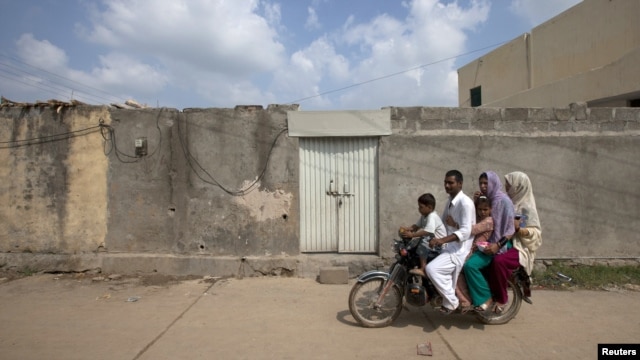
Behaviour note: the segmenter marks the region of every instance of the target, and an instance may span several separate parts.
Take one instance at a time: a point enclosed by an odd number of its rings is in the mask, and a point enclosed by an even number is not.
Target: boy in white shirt
[[[421,216],[415,224],[407,228],[401,226],[400,235],[404,237],[412,237],[410,238],[420,237],[421,239],[417,249],[421,264],[419,269],[411,269],[409,273],[426,277],[424,270],[427,263],[438,255],[441,250],[440,246],[433,248],[429,247],[429,241],[433,238],[441,238],[447,235],[445,226],[435,210],[436,202],[435,197],[429,193],[421,195],[418,199],[418,209]]]

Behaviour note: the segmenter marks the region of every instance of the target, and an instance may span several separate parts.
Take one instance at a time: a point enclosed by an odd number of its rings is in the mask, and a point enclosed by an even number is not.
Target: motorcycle
[[[421,307],[429,304],[434,308],[441,307],[442,299],[429,279],[421,276],[411,274],[409,270],[419,267],[420,261],[417,251],[421,238],[403,238],[399,240],[394,240],[393,248],[395,253],[395,261],[390,267],[388,272],[377,270],[368,271],[360,275],[350,292],[348,302],[350,311],[355,320],[364,327],[371,328],[378,328],[388,326],[397,319],[406,303],[416,307]],[[517,315],[523,300],[531,305],[530,294],[530,280],[524,269],[521,267],[514,271],[508,282],[508,294],[509,300],[501,313],[497,314],[491,311],[481,312],[471,311],[467,313],[476,316],[478,320],[485,324],[497,325],[507,323]],[[432,259],[427,258],[427,262]]]

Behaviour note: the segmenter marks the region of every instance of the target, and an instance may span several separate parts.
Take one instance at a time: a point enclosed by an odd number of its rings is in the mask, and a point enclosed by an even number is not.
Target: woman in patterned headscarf
[[[492,171],[487,171],[480,176],[480,182],[485,177],[487,181],[486,195],[491,201],[492,205],[491,214],[493,221],[493,232],[489,240],[490,244],[482,251],[475,251],[467,261],[463,269],[473,304],[475,307],[476,311],[486,311],[492,304],[492,289],[481,271],[490,265],[494,258],[507,252],[511,245],[510,239],[514,232],[514,210],[512,202],[508,195],[502,191],[502,184],[498,175]]]
[[[501,304],[507,303],[507,282],[513,271],[521,265],[529,276],[533,268],[535,254],[542,242],[540,222],[529,176],[522,172],[513,172],[505,175],[507,193],[513,202],[516,215],[521,215],[521,219],[515,221],[515,233],[513,239],[513,247],[502,255],[495,257],[491,265],[490,278],[490,284],[495,300],[498,304],[497,310],[501,310]],[[530,289],[525,287],[525,296],[530,296]]]

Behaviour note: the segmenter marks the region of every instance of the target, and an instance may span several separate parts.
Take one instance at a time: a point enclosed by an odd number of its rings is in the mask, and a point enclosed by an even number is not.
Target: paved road
[[[366,329],[356,325],[348,310],[347,299],[351,285],[322,285],[310,279],[290,278],[251,278],[222,280],[212,283],[199,280],[147,285],[139,278],[97,282],[88,277],[75,278],[70,275],[38,275],[0,284],[0,354],[2,359],[315,359],[397,359],[426,358],[416,353],[416,344],[431,341],[434,359],[597,359],[597,343],[640,343],[640,292],[536,291],[533,295],[534,305],[523,304],[520,314],[507,325],[493,326],[482,325],[471,315],[444,316],[429,308],[409,308],[390,328]]]

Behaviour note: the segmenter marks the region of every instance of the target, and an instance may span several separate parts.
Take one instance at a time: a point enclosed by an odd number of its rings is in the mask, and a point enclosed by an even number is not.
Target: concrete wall
[[[459,169],[465,177],[463,192],[470,194],[478,189],[477,180],[482,171],[493,170],[502,175],[517,170],[526,172],[531,178],[543,229],[544,244],[539,251],[539,258],[621,257],[639,257],[640,246],[634,229],[640,226],[640,184],[633,180],[640,176],[640,159],[636,156],[640,148],[640,109],[624,108],[588,108],[583,104],[565,108],[395,108],[392,114],[394,135],[383,139],[380,151],[380,198],[381,240],[388,241],[395,236],[398,224],[408,224],[417,218],[417,197],[424,192],[432,192],[438,201],[437,210],[441,214],[446,195],[443,188],[444,173],[451,169]]]
[[[298,254],[297,237],[298,224],[297,211],[297,140],[288,138],[286,132],[286,107],[273,106],[267,110],[254,106],[238,107],[234,109],[188,109],[181,113],[174,110],[157,109],[149,110],[112,110],[112,125],[117,135],[117,147],[133,153],[135,138],[147,137],[150,155],[133,163],[110,155],[111,170],[109,198],[110,215],[106,242],[109,252],[137,252],[247,256],[278,254]]]
[[[529,38],[529,34],[525,34],[514,39],[508,43],[476,60],[458,69],[458,101],[460,107],[471,107],[470,90],[481,85],[482,104],[487,103],[521,92],[530,88],[530,77]]]
[[[3,108],[0,114],[0,178],[0,252],[35,253],[54,253],[71,254],[95,251],[104,244],[107,228],[107,188],[109,159],[103,155],[102,138],[98,126],[100,120],[108,121],[109,115],[107,108],[97,107],[58,107],[33,106],[14,108]]]
[[[640,72],[637,65],[640,61],[640,46],[617,60],[605,66],[596,68],[579,74],[525,90],[497,100],[489,102],[482,106],[499,107],[515,107],[538,106],[561,107],[576,101],[586,101],[592,107],[613,106],[610,104],[616,104],[627,107],[628,99],[640,98]]]
[[[44,270],[79,271],[94,267],[113,272],[157,271],[178,274],[228,275],[237,273],[288,274],[315,273],[322,258],[299,253],[298,140],[286,135],[286,114],[297,107],[272,105],[265,109],[254,106],[240,106],[233,109],[160,109],[120,110],[102,107],[25,107],[0,109],[2,142],[0,170],[1,180],[0,266],[31,266]],[[613,257],[640,257],[640,245],[634,232],[640,225],[640,184],[633,180],[639,178],[640,110],[629,108],[588,108],[583,103],[566,108],[391,108],[392,136],[381,137],[379,153],[379,237],[381,258],[391,257],[389,245],[399,225],[411,223],[417,218],[417,196],[427,191],[436,195],[440,214],[446,197],[443,188],[444,173],[455,167],[466,176],[464,191],[472,193],[480,173],[490,169],[502,174],[519,169],[530,174],[536,194],[543,227],[544,242],[539,258]],[[362,257],[330,254],[324,259],[335,265],[370,267]],[[26,146],[20,140],[70,133],[89,128],[69,139]],[[144,137],[148,142],[148,156],[135,157],[135,140]],[[103,133],[95,132],[101,120],[105,125]]]
[[[482,105],[490,107],[564,107],[573,102],[587,102],[592,106],[627,106],[627,100],[640,98],[640,70],[636,64],[640,50],[640,22],[636,21],[640,13],[640,1],[585,0],[575,6],[533,29],[530,34],[519,37],[459,69],[459,106],[469,106],[469,90],[476,86],[482,86]]]
[[[640,1],[583,0],[575,6],[533,29],[531,33],[532,78],[534,87],[539,86],[601,67],[616,61],[632,50],[640,47],[640,23],[637,19],[640,15]],[[638,69],[628,68],[630,72],[640,72]]]

